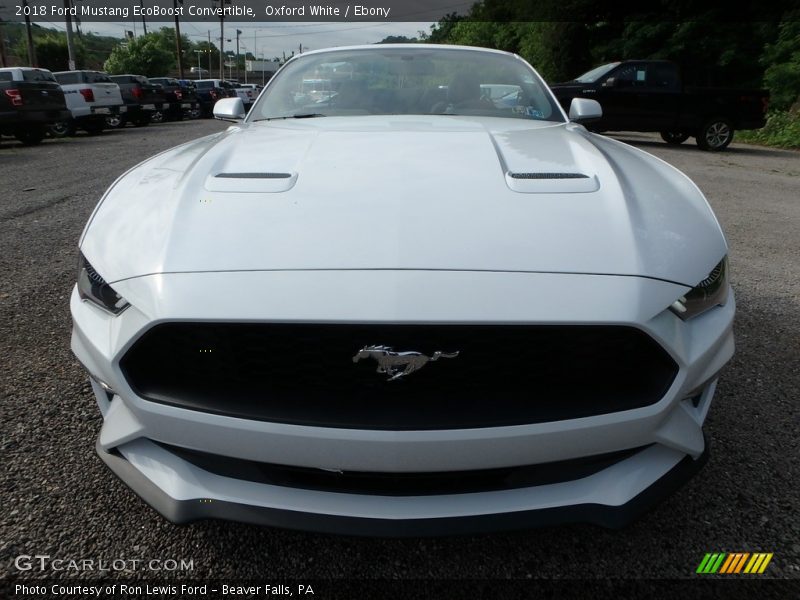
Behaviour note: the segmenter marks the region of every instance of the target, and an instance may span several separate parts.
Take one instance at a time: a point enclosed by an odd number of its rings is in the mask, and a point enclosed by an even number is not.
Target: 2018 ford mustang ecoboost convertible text
[[[102,197],[81,238],[79,279],[71,298],[74,352],[88,371],[104,421],[96,450],[111,469],[150,505],[173,522],[220,518],[314,530],[394,535],[483,530],[577,521],[620,527],[675,489],[701,465],[708,451],[702,429],[722,366],[732,357],[734,302],[727,277],[727,243],[705,197],[684,174],[645,152],[587,131],[580,123],[602,114],[596,101],[576,98],[567,116],[532,67],[514,54],[474,48],[418,45],[373,46],[309,52],[293,58],[275,75],[246,117],[239,99],[221,100],[215,116],[235,121],[228,130],[165,151],[124,173]]]

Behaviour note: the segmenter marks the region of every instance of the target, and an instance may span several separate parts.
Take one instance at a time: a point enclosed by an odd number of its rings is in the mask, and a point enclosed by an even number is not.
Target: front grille
[[[122,358],[121,368],[133,390],[144,399],[184,408],[250,419],[328,427],[397,430],[474,428],[555,421],[622,411],[655,403],[666,393],[679,368],[656,341],[636,328],[614,326],[410,325],[222,323],[178,323],[159,324],[145,333]],[[458,357],[443,357],[406,376],[389,382],[387,375],[375,372],[379,365],[372,359],[352,360],[362,347],[379,344],[401,351],[416,351],[432,357],[436,352],[458,353]]]
[[[443,495],[505,490],[531,487],[577,480],[599,472],[643,450],[646,446],[598,455],[541,464],[467,471],[437,472],[383,472],[333,471],[267,463],[229,457],[159,443],[165,449],[197,467],[214,474],[235,479],[286,487],[343,493],[395,496]]]

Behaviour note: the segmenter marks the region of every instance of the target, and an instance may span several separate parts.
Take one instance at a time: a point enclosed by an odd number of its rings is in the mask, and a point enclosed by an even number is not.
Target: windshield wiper
[[[327,115],[320,113],[297,113],[299,114],[288,115],[277,117],[262,118],[258,119],[254,119],[253,122],[264,121],[278,120],[289,119],[302,119],[307,118],[326,117]]]

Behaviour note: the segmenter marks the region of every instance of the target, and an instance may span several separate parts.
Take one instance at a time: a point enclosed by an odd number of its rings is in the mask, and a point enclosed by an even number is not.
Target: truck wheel
[[[690,136],[689,134],[680,132],[672,131],[661,131],[660,134],[663,140],[669,144],[673,145],[677,145],[681,144],[687,140]]]
[[[74,124],[70,121],[58,121],[50,125],[49,132],[52,137],[60,138],[74,135],[75,131]]]
[[[151,113],[150,120],[151,123],[160,123],[164,121],[164,113],[160,110],[156,110]]]
[[[720,151],[725,149],[733,140],[734,130],[730,121],[721,117],[717,117],[707,121],[700,129],[697,134],[696,139],[697,144],[702,150],[711,151]]]
[[[24,145],[35,145],[40,143],[44,138],[46,134],[46,129],[43,127],[34,127],[30,129],[20,129],[14,132],[14,137]]]
[[[106,125],[111,128],[117,129],[118,128],[123,128],[126,124],[126,119],[124,116],[116,115],[111,115],[106,118]]]

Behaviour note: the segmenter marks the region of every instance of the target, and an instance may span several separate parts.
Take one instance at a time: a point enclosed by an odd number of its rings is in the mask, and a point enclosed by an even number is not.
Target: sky
[[[264,23],[238,22],[225,20],[225,49],[235,49],[235,35],[237,29],[242,31],[239,40],[240,53],[251,52],[268,60],[285,54],[289,56],[293,50],[297,54],[302,43],[303,50],[316,50],[328,47],[375,43],[389,36],[399,36],[416,37],[421,30],[429,33],[432,22],[300,22]],[[100,35],[123,37],[126,30],[134,31],[138,35],[143,33],[141,19],[122,22],[84,22],[81,27],[83,32],[90,32]],[[206,41],[210,30],[213,44],[218,45],[219,23],[180,21],[181,32],[195,42]],[[163,27],[173,27],[173,22],[147,21],[148,32]],[[45,27],[55,27],[63,31],[64,22],[50,21],[39,23]]]

